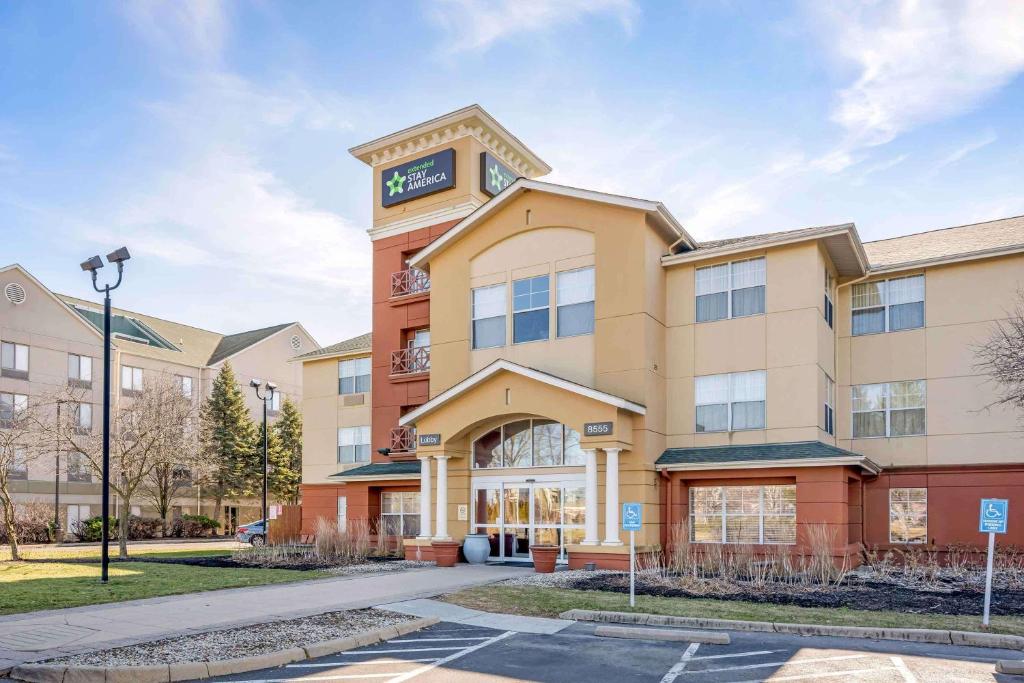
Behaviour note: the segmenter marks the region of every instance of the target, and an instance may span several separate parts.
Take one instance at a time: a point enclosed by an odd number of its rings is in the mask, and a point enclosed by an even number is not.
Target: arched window
[[[580,445],[580,434],[572,428],[552,420],[540,419],[526,419],[507,423],[489,431],[477,439],[473,445],[473,468],[529,467],[575,465],[583,465],[584,459]]]

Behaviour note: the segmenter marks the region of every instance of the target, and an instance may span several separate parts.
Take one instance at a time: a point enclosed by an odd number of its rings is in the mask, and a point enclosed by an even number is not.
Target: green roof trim
[[[121,338],[159,348],[174,351],[180,350],[140,320],[112,312],[111,319],[111,335],[116,338]],[[103,329],[103,312],[72,305],[73,310],[92,326],[102,333]]]
[[[364,466],[341,472],[331,475],[332,478],[337,477],[366,477],[385,478],[388,476],[401,475],[420,474],[421,468],[419,461],[400,461],[402,462],[372,463]]]
[[[789,461],[833,459],[853,459],[864,462],[867,469],[879,469],[866,456],[817,441],[681,448],[670,448],[665,450],[655,463],[657,467],[694,465],[699,466],[718,464],[770,461]]]

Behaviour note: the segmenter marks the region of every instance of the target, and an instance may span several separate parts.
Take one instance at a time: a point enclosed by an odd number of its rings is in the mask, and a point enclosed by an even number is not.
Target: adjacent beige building
[[[225,363],[230,363],[244,392],[254,418],[262,420],[262,405],[248,385],[253,377],[278,384],[278,396],[269,407],[272,418],[285,396],[300,404],[303,378],[300,366],[289,362],[292,357],[320,347],[298,322],[227,335],[116,308],[112,312],[112,409],[125,397],[156,373],[172,375],[187,395],[197,402],[208,396],[217,373]],[[72,386],[86,391],[88,399],[80,406],[64,407],[76,411],[83,429],[100,430],[102,418],[102,304],[54,293],[17,264],[0,268],[0,342],[3,346],[3,366],[0,370],[0,407],[42,397],[62,386]],[[66,517],[65,530],[76,521],[100,513],[100,487],[84,463],[65,453],[55,452],[53,457],[39,457],[14,474],[13,487],[17,500],[54,504],[56,462],[59,455],[60,507]],[[259,516],[259,502],[254,500],[225,501],[222,523],[230,528]],[[200,488],[187,489],[175,503],[175,514],[201,512],[213,515],[213,502],[205,499]],[[155,515],[151,505],[142,496],[131,502],[134,514]]]

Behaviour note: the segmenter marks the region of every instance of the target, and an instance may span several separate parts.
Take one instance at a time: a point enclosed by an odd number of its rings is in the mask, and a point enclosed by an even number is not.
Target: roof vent
[[[7,284],[4,289],[4,293],[7,299],[13,304],[18,305],[24,303],[27,297],[26,291],[22,285],[18,283],[13,282]]]
[[[297,335],[293,335],[290,340],[291,347],[296,351],[300,351],[302,344],[300,337]]]

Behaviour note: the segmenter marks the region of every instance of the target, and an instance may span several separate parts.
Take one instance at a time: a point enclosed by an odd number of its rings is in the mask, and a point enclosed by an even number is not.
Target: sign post
[[[983,621],[984,627],[989,625],[994,552],[995,548],[995,534],[1007,534],[1008,512],[1008,500],[1002,499],[981,499],[979,525],[979,531],[989,534],[988,543],[987,568],[985,590]]]
[[[630,607],[635,606],[635,531],[641,530],[642,522],[642,507],[640,503],[624,503],[622,509],[622,529],[630,532]]]

